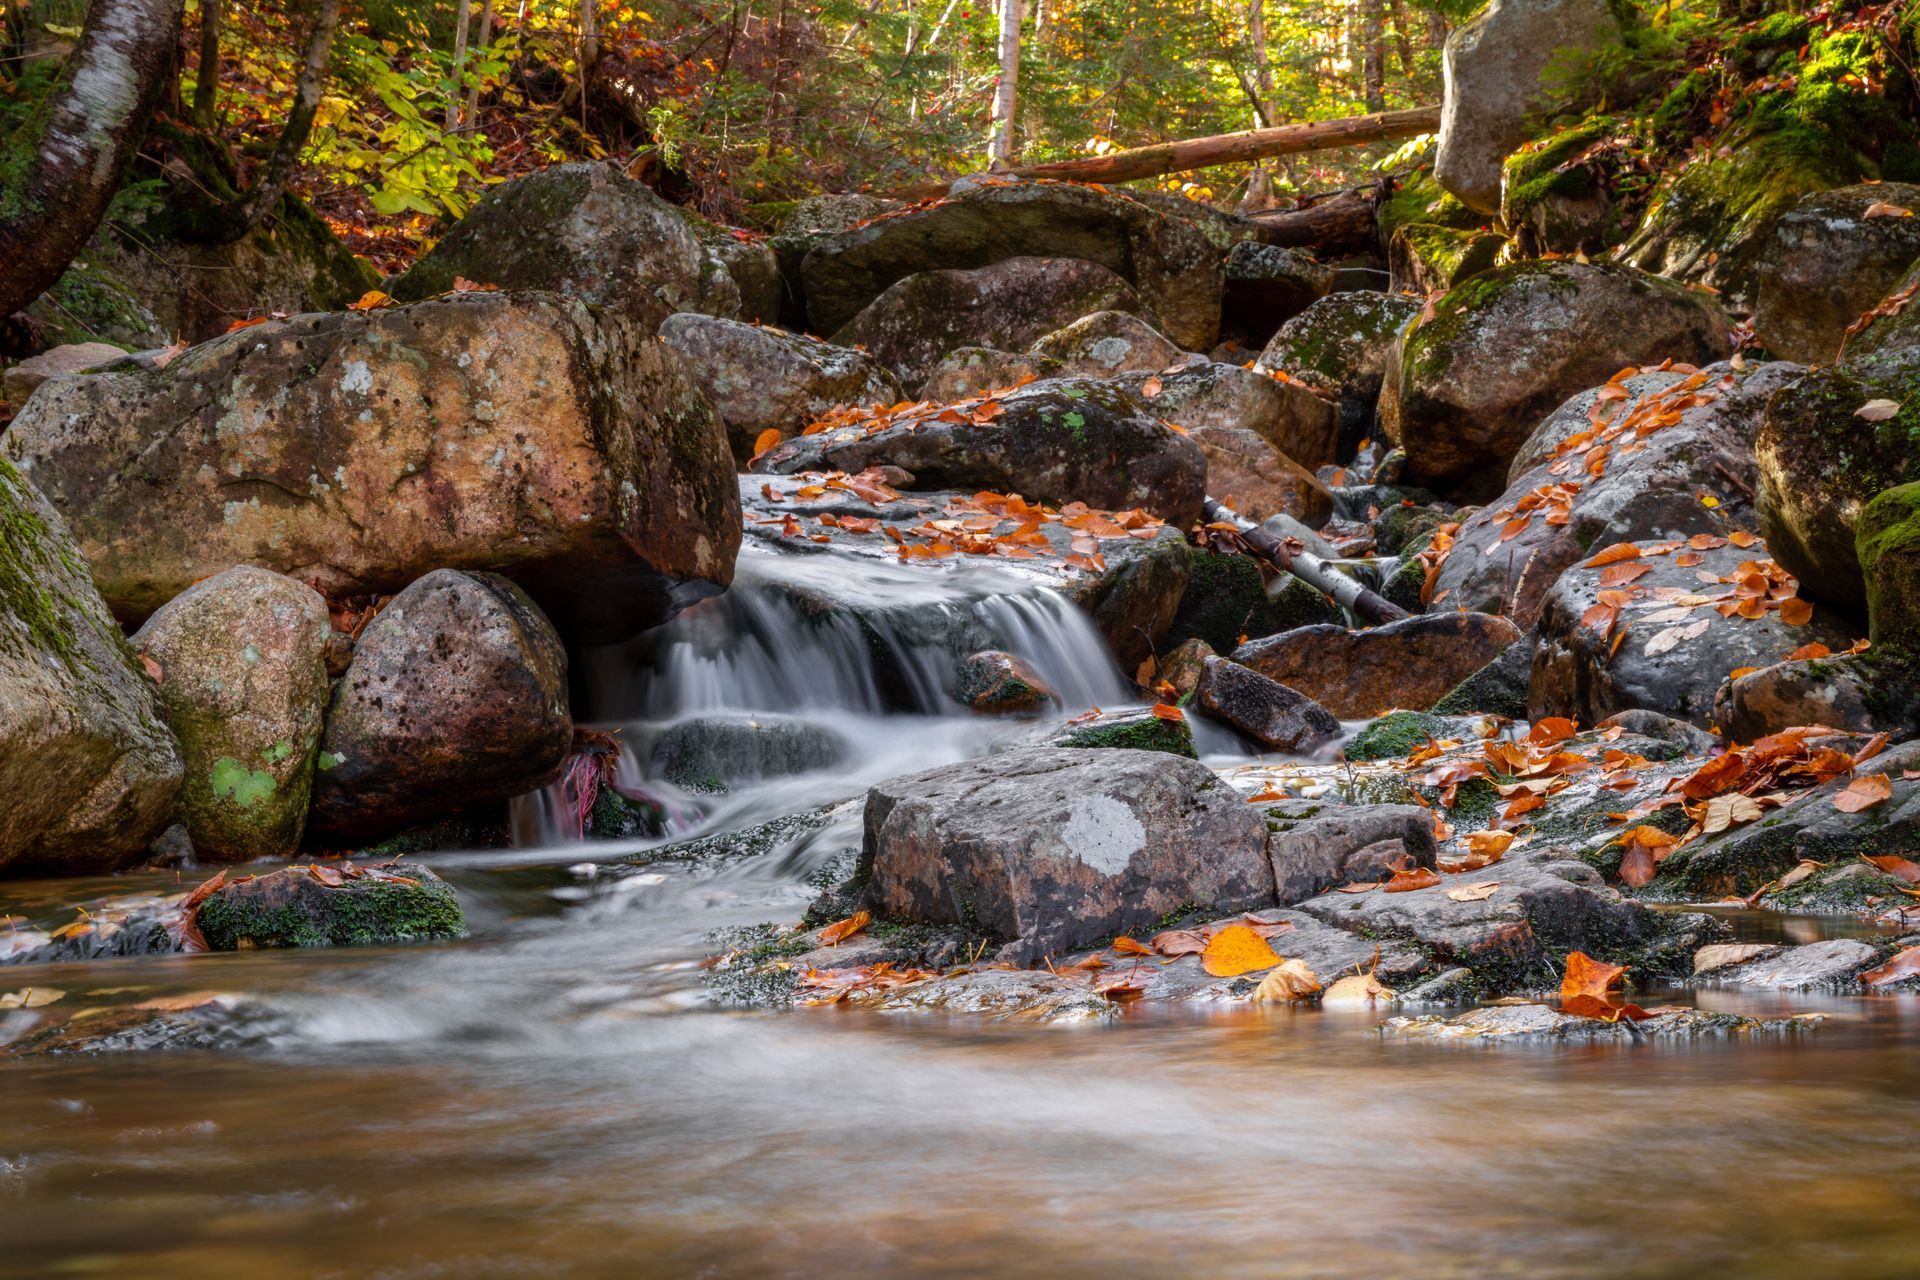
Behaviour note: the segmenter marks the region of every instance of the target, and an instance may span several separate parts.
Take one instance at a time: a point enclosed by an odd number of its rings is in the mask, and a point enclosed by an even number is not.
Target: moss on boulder
[[[273,948],[371,945],[456,939],[465,935],[464,917],[453,889],[427,868],[412,865],[346,878],[340,869],[321,865],[292,867],[228,884],[209,895],[199,906],[196,922],[212,951],[228,951]]]
[[[1910,648],[1920,647],[1920,483],[1910,483],[1885,490],[1863,508],[1856,527],[1856,552],[1866,587],[1871,640],[1876,644],[1895,644]]]

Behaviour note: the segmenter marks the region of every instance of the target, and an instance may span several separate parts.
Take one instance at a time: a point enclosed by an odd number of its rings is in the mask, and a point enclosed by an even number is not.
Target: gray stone
[[[1283,905],[1302,903],[1352,883],[1373,883],[1388,878],[1391,863],[1398,861],[1405,867],[1434,867],[1437,854],[1433,812],[1416,805],[1310,806],[1308,817],[1290,817],[1290,810],[1301,807],[1278,805],[1268,808],[1269,852],[1276,881],[1276,900]]]
[[[1119,379],[1156,416],[1189,429],[1250,430],[1298,465],[1309,469],[1333,461],[1339,429],[1339,411],[1332,401],[1300,384],[1237,365],[1194,358],[1183,367],[1153,374],[1133,373]],[[1159,389],[1148,396],[1149,383],[1157,381]]]
[[[963,346],[948,352],[929,372],[918,393],[920,399],[942,403],[977,397],[985,393],[1010,389],[1023,382],[1053,376],[1059,371],[1055,362],[1025,354],[1014,354],[989,347]]]
[[[793,717],[775,715],[704,716],[678,724],[661,733],[648,752],[654,774],[685,789],[702,792],[727,792],[736,784],[830,768],[844,758],[849,744],[834,730]]]
[[[1483,613],[1423,614],[1375,628],[1354,631],[1334,624],[1304,627],[1243,645],[1232,656],[1234,660],[1309,696],[1341,718],[1366,718],[1388,709],[1428,710],[1466,676],[1480,669],[1520,636],[1509,621]]]
[[[1739,965],[1714,971],[1713,978],[1716,985],[1783,991],[1844,991],[1858,989],[1857,974],[1881,962],[1882,951],[1859,939],[1833,939],[1794,947]]]
[[[16,408],[23,406],[31,393],[48,379],[61,375],[85,373],[124,358],[127,353],[122,348],[101,342],[85,342],[57,346],[6,368],[4,382],[4,400]]]
[[[1037,360],[1059,361],[1053,376],[1107,378],[1137,371],[1151,372],[1164,369],[1180,357],[1182,351],[1139,316],[1123,311],[1100,311],[1085,316],[1035,341],[1028,354]]]
[[[1920,216],[1866,215],[1874,206],[1888,206],[1920,215],[1920,186],[1876,182],[1808,194],[1774,224],[1768,250],[1759,260],[1754,328],[1761,342],[1778,357],[1808,364],[1829,364],[1840,354],[1846,329],[1889,294],[1920,255]]]
[[[1233,662],[1216,656],[1204,659],[1192,700],[1195,709],[1213,719],[1229,726],[1268,749],[1301,755],[1314,754],[1341,735],[1340,722],[1322,706],[1292,689]]]

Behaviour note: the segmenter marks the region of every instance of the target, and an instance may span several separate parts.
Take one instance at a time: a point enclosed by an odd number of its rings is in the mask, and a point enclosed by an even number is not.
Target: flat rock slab
[[[1716,985],[1782,991],[1844,991],[1858,989],[1857,974],[1883,961],[1883,951],[1859,939],[1834,939],[1786,949],[1741,965],[1714,971],[1711,978]]]
[[[1471,613],[1418,615],[1373,629],[1353,630],[1334,625],[1304,627],[1243,645],[1231,655],[1234,661],[1305,694],[1341,718],[1364,718],[1392,708],[1428,710],[1458,683],[1494,659],[1521,635],[1509,620],[1491,615]]]
[[[1474,1040],[1517,1043],[1633,1043],[1644,1038],[1668,1040],[1716,1039],[1756,1035],[1796,1035],[1810,1032],[1820,1024],[1820,1014],[1783,1018],[1755,1018],[1689,1009],[1666,1010],[1638,1022],[1610,1022],[1566,1014],[1542,1004],[1518,1004],[1482,1008],[1452,1017],[1433,1015],[1391,1017],[1380,1026],[1385,1037],[1435,1041]]]

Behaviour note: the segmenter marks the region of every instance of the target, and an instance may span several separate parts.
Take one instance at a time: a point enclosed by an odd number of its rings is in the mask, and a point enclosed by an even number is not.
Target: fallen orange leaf
[[[1835,809],[1849,813],[1859,812],[1885,802],[1893,798],[1890,776],[1883,774],[1856,777],[1847,788],[1834,796]]]
[[[1886,964],[1860,974],[1861,981],[1868,986],[1883,985],[1920,974],[1920,947],[1908,947],[1896,953]]]
[[[862,910],[847,918],[828,925],[821,930],[820,939],[826,945],[836,945],[864,930],[871,922],[872,917],[868,911]]]
[[[1433,886],[1441,882],[1439,874],[1430,868],[1416,867],[1409,870],[1398,870],[1394,872],[1392,878],[1382,886],[1382,891],[1388,893],[1408,892]]]
[[[1279,964],[1281,959],[1265,939],[1250,926],[1235,924],[1221,930],[1208,941],[1202,954],[1202,966],[1208,974],[1218,977],[1234,977],[1247,973],[1271,968]]]

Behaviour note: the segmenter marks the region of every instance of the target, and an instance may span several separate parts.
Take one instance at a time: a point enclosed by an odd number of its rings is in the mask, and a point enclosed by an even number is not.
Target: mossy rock
[[[1456,715],[1478,713],[1501,715],[1517,720],[1525,719],[1534,645],[1530,637],[1523,637],[1491,662],[1463,680],[1445,695],[1432,709],[1435,713]]]
[[[1615,178],[1623,177],[1620,162],[1637,138],[1625,122],[1611,116],[1594,116],[1514,153],[1504,162],[1501,200],[1503,223],[1518,236],[1522,254],[1586,251],[1596,253],[1619,242],[1631,228],[1614,197]]]
[[[1112,748],[1157,751],[1197,759],[1190,726],[1184,719],[1170,721],[1145,711],[1105,715],[1083,724],[1070,726],[1052,741],[1054,745],[1062,747],[1104,749]]]
[[[1417,222],[1398,229],[1389,247],[1390,273],[1394,290],[1423,295],[1437,289],[1444,290],[1493,268],[1509,241],[1493,232],[1455,229]]]
[[[1343,752],[1348,761],[1365,761],[1405,757],[1422,747],[1430,740],[1444,735],[1445,725],[1443,718],[1429,713],[1413,711],[1394,711],[1375,719],[1344,745]]]
[[[1475,230],[1486,226],[1486,217],[1472,210],[1439,185],[1429,168],[1421,168],[1408,175],[1393,195],[1381,204],[1376,215],[1382,246],[1390,245],[1396,233],[1403,227],[1414,224],[1425,224],[1460,230]]]
[[[369,945],[456,939],[465,935],[464,916],[452,888],[426,867],[408,866],[345,880],[336,888],[319,877],[340,875],[339,870],[323,866],[296,866],[229,884],[204,899],[195,921],[212,951],[276,948]]]
[[[1865,580],[1871,641],[1875,644],[1894,644],[1920,649],[1920,483],[1910,483],[1885,490],[1862,509],[1855,531],[1857,557]]]
[[[1266,578],[1253,558],[1188,547],[1189,582],[1162,648],[1170,649],[1189,639],[1200,639],[1217,652],[1230,652],[1246,638],[1258,638],[1314,623],[1338,623],[1344,620],[1339,607],[1321,592],[1298,579],[1287,575],[1269,596]]]

